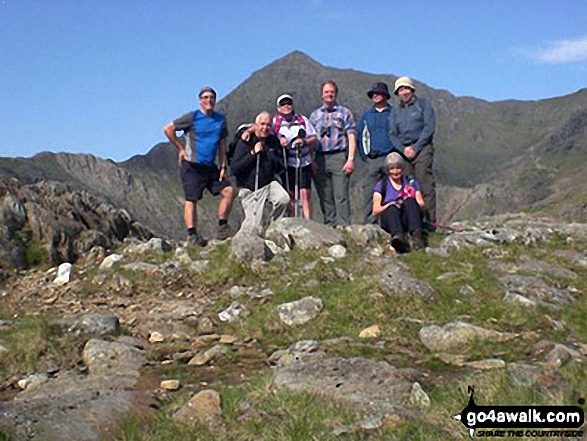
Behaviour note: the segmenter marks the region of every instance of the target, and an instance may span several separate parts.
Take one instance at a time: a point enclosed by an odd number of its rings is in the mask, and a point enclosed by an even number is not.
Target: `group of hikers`
[[[399,253],[424,247],[423,231],[434,231],[436,224],[436,199],[433,166],[433,137],[435,129],[435,111],[429,100],[416,96],[414,82],[408,77],[401,77],[395,82],[394,93],[399,100],[397,105],[390,105],[391,94],[386,83],[376,82],[367,93],[373,105],[363,113],[357,124],[351,111],[337,102],[338,86],[332,79],[321,84],[322,106],[312,112],[309,118],[295,111],[293,97],[289,94],[280,95],[276,100],[277,112],[273,115],[265,111],[258,114],[254,122],[240,126],[227,151],[228,130],[224,116],[215,110],[216,92],[210,86],[203,87],[199,93],[199,109],[181,116],[165,126],[164,133],[179,152],[180,175],[185,195],[184,217],[190,245],[204,246],[206,242],[198,231],[197,204],[206,188],[215,196],[219,195],[217,239],[223,240],[233,235],[228,220],[234,199],[239,196],[245,216],[241,229],[259,229],[262,225],[265,202],[271,203],[271,219],[276,220],[287,214],[310,219],[312,180],[316,188],[325,224],[337,228],[343,228],[351,224],[350,193],[350,177],[355,168],[356,153],[366,162],[367,170],[363,187],[365,194],[365,224],[378,223],[391,235],[391,246]],[[179,142],[177,132],[184,132],[185,143]],[[228,171],[229,164],[236,185],[232,186]],[[215,164],[218,155],[220,167]]]

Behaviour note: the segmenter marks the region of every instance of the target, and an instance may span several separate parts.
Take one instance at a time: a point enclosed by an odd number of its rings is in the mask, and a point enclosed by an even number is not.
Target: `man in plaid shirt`
[[[336,100],[338,93],[338,87],[334,81],[330,80],[322,84],[322,97],[323,105],[311,114],[310,121],[317,131],[318,141],[316,148],[316,163],[317,169],[314,180],[320,202],[325,224],[331,226],[340,227],[349,226],[351,221],[350,206],[350,176],[354,170],[354,159],[356,148],[356,126],[354,118],[349,109],[338,104]]]

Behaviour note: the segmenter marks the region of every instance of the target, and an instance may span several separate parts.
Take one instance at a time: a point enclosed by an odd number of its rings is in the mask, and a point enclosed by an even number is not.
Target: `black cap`
[[[374,83],[371,89],[367,94],[369,98],[373,98],[372,97],[374,93],[378,93],[384,95],[389,99],[391,98],[387,84],[382,82],[376,82],[378,83]]]

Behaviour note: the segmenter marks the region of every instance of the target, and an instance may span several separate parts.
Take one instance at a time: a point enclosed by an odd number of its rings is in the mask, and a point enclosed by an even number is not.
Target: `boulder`
[[[342,234],[338,231],[325,225],[309,220],[298,218],[284,218],[271,224],[265,233],[266,239],[273,241],[278,246],[282,248],[288,247],[291,248],[297,247],[303,250],[312,250],[330,247],[334,245],[344,245],[344,240]]]
[[[398,369],[386,363],[363,358],[346,359],[337,357],[329,358],[323,353],[301,355],[296,361],[277,367],[272,380],[272,386],[281,389],[286,389],[291,391],[312,393],[327,397],[349,406],[351,410],[357,413],[380,414],[386,412],[407,413],[406,407],[410,406],[410,396],[414,381],[420,376],[416,371],[409,369]]]
[[[429,301],[435,300],[435,295],[432,287],[425,282],[419,280],[409,275],[407,268],[403,265],[394,262],[388,265],[376,276],[381,290],[385,293],[394,293],[402,295],[417,296]]]
[[[230,254],[238,262],[244,265],[250,264],[255,261],[262,261],[269,260],[273,257],[273,253],[266,243],[264,239],[257,235],[252,230],[246,230],[240,229],[232,239],[230,246]]]
[[[87,314],[89,315],[84,315],[67,318],[55,319],[50,322],[51,326],[65,330],[68,332],[79,334],[86,334],[103,335],[112,334],[118,332],[120,328],[119,318],[112,314]]]
[[[462,322],[451,322],[442,327],[435,325],[425,327],[420,330],[419,335],[422,342],[426,347],[432,351],[456,351],[465,352],[474,341],[483,341],[502,342],[516,337],[516,334],[504,333],[483,328]]]
[[[289,326],[304,324],[318,315],[323,308],[322,300],[320,299],[309,296],[299,300],[283,304],[275,307],[281,321]]]
[[[89,370],[92,375],[120,375],[130,377],[139,377],[139,369],[147,362],[144,353],[140,350],[122,343],[91,339],[86,344],[82,353],[82,360]]]
[[[218,424],[222,415],[221,401],[220,396],[216,391],[209,389],[199,392],[191,397],[187,404],[182,407],[173,415],[173,420],[179,423],[188,424],[192,425],[198,423],[208,427],[213,427]]]

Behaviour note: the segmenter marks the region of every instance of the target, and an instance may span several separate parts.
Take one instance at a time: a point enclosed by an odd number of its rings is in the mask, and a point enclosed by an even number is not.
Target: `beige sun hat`
[[[403,86],[408,87],[415,91],[415,87],[413,82],[410,77],[404,76],[399,78],[398,78],[395,83],[394,92],[397,96],[398,89]]]

